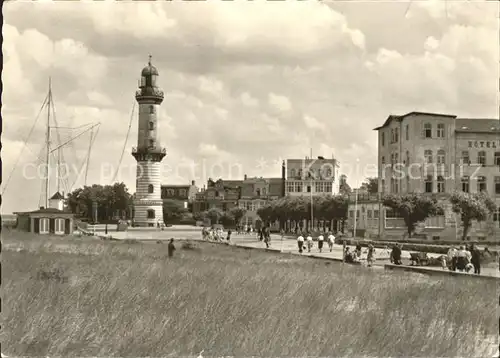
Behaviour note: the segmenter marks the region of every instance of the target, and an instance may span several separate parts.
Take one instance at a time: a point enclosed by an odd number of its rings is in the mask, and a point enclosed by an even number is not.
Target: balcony
[[[132,147],[132,156],[138,161],[151,161],[160,162],[166,155],[166,148],[153,146],[155,147]]]
[[[166,154],[166,148],[155,146],[151,147],[146,147],[148,148],[143,147],[139,148],[135,147],[132,148],[132,154],[154,154],[152,153],[159,154]]]
[[[144,100],[149,100],[147,99],[155,100],[155,102],[160,103],[163,101],[164,96],[164,92],[160,89],[156,87],[146,87],[136,91],[136,95],[135,96],[137,101]]]

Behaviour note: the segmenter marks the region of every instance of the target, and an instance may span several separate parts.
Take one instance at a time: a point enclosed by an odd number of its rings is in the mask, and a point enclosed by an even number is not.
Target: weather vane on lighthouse
[[[137,226],[153,227],[164,224],[163,215],[161,193],[161,168],[160,164],[162,160],[166,155],[166,150],[161,144],[159,125],[159,120],[160,106],[164,98],[163,91],[157,86],[158,70],[151,63],[152,56],[149,55],[148,65],[142,69],[140,84],[135,96],[139,105],[138,132],[138,138],[137,147],[132,149],[132,154],[137,162],[136,187],[136,197],[134,201],[134,221]]]

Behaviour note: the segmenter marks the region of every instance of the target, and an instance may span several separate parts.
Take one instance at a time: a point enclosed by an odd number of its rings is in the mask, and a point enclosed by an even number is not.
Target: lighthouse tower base
[[[137,200],[134,200],[134,226],[141,227],[157,227],[158,223],[162,226],[164,225],[163,212],[163,207],[162,200],[156,200],[141,199]]]

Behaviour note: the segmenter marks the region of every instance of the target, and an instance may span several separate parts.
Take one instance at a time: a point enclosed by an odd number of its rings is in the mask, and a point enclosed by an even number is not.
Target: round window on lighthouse
[[[141,87],[145,87],[146,85],[146,78],[147,77],[143,76],[141,78]]]
[[[151,75],[151,86],[155,87],[156,86],[156,82],[157,76],[155,75]]]

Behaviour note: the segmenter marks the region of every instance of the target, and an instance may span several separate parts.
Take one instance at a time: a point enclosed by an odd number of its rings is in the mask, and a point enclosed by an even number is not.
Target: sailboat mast
[[[46,160],[45,193],[45,207],[48,208],[49,204],[50,178],[49,180],[50,172],[50,116],[52,99],[51,86],[51,79],[49,76],[49,89],[47,107],[47,117],[46,140]]]

